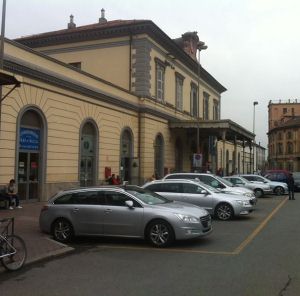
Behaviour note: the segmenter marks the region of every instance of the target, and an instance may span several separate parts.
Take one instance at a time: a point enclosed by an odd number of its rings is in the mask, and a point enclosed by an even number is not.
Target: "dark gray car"
[[[189,204],[171,201],[154,193],[136,186],[115,187],[111,186],[71,190],[60,192],[50,199],[41,211],[39,220],[41,230],[47,233],[52,233],[55,239],[61,242],[67,242],[75,235],[102,236],[113,236],[139,238],[145,238],[153,245],[157,247],[165,247],[172,243],[175,239],[182,240],[204,236],[208,234],[212,231],[211,218],[207,211],[199,207]]]

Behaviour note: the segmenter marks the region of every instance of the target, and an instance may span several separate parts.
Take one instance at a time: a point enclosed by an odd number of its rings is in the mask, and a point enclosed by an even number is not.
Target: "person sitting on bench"
[[[19,203],[19,197],[17,193],[17,189],[15,184],[15,180],[13,179],[11,179],[8,184],[6,193],[7,193],[9,200],[9,209],[11,210],[13,209],[12,204],[13,206],[13,200],[15,200],[15,204],[16,208],[22,208]]]

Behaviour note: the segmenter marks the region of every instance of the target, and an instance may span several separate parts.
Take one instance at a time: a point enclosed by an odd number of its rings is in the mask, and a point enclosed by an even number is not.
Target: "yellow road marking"
[[[288,199],[288,197],[287,197],[268,215],[267,217],[249,236],[234,250],[233,254],[239,254],[262,230],[267,224],[271,219],[286,202]]]
[[[97,247],[103,249],[103,248],[116,249],[134,250],[149,251],[165,252],[170,253],[170,252],[179,253],[177,252],[184,253],[195,253],[212,254],[227,255],[231,255],[235,254],[233,252],[219,251],[208,251],[204,250],[184,249],[162,249],[158,248],[142,247],[136,247],[130,246],[126,247],[122,246],[115,246],[106,245],[102,246]]]
[[[236,255],[240,254],[247,245],[257,236],[272,218],[286,202],[288,200],[288,196],[263,220],[263,221],[243,242],[233,251],[225,252],[227,251],[210,251],[206,250],[184,249],[164,249],[144,247],[122,246],[118,246],[104,245],[97,247],[102,249],[104,248],[115,249],[137,250],[146,251],[153,251],[171,253],[169,252],[176,253],[191,253],[221,255]]]

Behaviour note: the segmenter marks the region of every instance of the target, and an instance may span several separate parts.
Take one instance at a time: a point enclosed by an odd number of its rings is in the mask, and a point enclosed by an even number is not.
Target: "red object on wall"
[[[111,167],[105,167],[105,179],[109,178],[111,175]]]

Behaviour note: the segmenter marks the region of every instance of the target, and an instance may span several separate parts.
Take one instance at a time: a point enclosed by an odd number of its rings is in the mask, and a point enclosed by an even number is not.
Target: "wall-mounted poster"
[[[35,129],[25,128],[21,127],[20,130],[20,138],[19,136],[20,142],[19,140],[20,149],[25,150],[39,150],[40,148],[40,131],[39,129]]]

